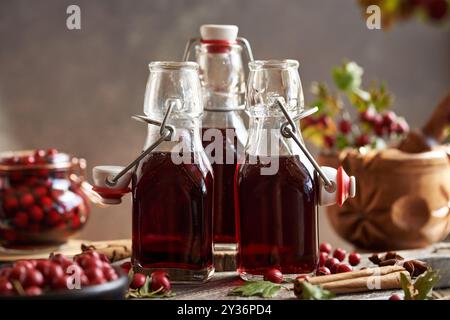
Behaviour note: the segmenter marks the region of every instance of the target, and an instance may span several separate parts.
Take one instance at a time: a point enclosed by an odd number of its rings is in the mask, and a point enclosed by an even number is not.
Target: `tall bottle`
[[[200,77],[203,95],[204,111],[202,128],[203,144],[212,164],[214,175],[214,242],[217,249],[235,246],[236,242],[234,200],[234,176],[236,168],[237,159],[243,156],[243,150],[247,137],[247,131],[243,119],[243,114],[245,95],[245,82],[243,53],[247,54],[247,59],[252,60],[252,55],[248,43],[245,39],[237,37],[239,27],[231,25],[204,25],[200,27],[201,39],[192,39],[190,45],[196,42],[195,51],[195,57],[200,69]],[[188,44],[184,59],[188,58],[190,48]]]
[[[155,62],[150,64],[150,71],[145,99],[144,112],[150,119],[163,122],[169,109],[166,125],[173,129],[173,134],[160,144],[139,163],[134,171],[132,179],[133,214],[132,247],[134,268],[149,273],[156,269],[164,269],[168,272],[172,281],[185,282],[205,281],[213,274],[212,225],[213,183],[212,169],[203,148],[200,134],[201,118],[203,107],[197,63],[192,62]],[[161,137],[161,128],[154,125],[148,125],[148,133],[144,150]]]

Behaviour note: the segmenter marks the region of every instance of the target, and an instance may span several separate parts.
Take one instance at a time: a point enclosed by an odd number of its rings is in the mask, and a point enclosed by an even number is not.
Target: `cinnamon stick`
[[[409,278],[409,274],[402,266],[384,266],[386,267],[370,268],[362,270],[336,274],[314,277],[306,279],[299,279],[294,282],[294,291],[297,296],[301,296],[303,287],[301,283],[303,281],[307,281],[312,284],[316,285],[320,285],[325,289],[337,294],[342,293],[352,293],[377,290],[381,290],[401,288],[400,280],[401,278],[401,274],[403,274]]]

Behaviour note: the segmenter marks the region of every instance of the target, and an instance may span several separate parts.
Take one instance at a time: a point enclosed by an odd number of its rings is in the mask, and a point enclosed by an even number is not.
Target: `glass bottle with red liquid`
[[[212,165],[214,176],[214,206],[213,217],[214,241],[216,250],[234,248],[236,243],[234,197],[234,175],[238,158],[242,157],[245,143],[247,139],[247,131],[243,119],[244,102],[245,98],[244,52],[249,60],[253,59],[250,47],[245,39],[237,37],[239,27],[232,25],[202,25],[200,29],[201,38],[191,40],[186,49],[184,60],[188,60],[191,47],[195,44],[195,58],[199,66],[202,87],[204,107],[204,114],[202,120],[202,130],[203,144]]]
[[[271,60],[267,61],[254,61],[249,64],[250,69],[246,110],[250,117],[249,136],[245,149],[244,161],[238,164],[235,180],[236,210],[236,224],[238,239],[238,271],[243,279],[260,278],[268,269],[277,268],[287,277],[294,277],[300,274],[313,274],[318,263],[318,239],[317,210],[319,204],[326,205],[334,203],[339,193],[343,198],[354,195],[354,178],[346,176],[341,168],[339,175],[334,168],[325,167],[319,168],[304,147],[301,137],[293,119],[298,119],[302,116],[304,107],[303,94],[298,70],[298,62],[293,60]],[[326,185],[312,165],[325,176]],[[295,132],[297,141],[286,134],[284,130],[290,133]]]
[[[130,174],[132,187],[132,261],[135,271],[149,274],[155,270],[162,269],[168,272],[172,282],[202,282],[208,280],[214,272],[213,262],[212,235],[213,176],[211,166],[203,148],[200,133],[201,117],[203,110],[200,81],[198,75],[198,65],[193,62],[154,62],[149,65],[150,73],[147,84],[144,106],[145,116],[141,116],[148,124],[148,131],[143,153],[135,160],[136,164]],[[110,167],[97,167],[94,171],[94,175],[101,176],[103,168],[107,174],[115,171]],[[107,192],[103,190],[103,196],[107,198]]]

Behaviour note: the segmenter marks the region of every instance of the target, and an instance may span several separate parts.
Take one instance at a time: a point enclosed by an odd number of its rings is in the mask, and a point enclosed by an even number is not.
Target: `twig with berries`
[[[362,79],[363,69],[354,62],[348,62],[333,69],[332,74],[337,91],[332,93],[324,83],[313,83],[312,91],[316,98],[311,105],[319,108],[317,115],[308,117],[302,120],[303,136],[309,141],[332,154],[345,148],[354,148],[367,147],[379,149],[396,144],[409,130],[408,124],[404,118],[399,117],[389,109],[392,103],[392,95],[388,93],[384,84],[378,86],[374,83],[367,89],[362,88]],[[351,113],[356,113],[349,108],[345,108],[347,104],[354,108],[358,115],[357,119],[352,119]]]

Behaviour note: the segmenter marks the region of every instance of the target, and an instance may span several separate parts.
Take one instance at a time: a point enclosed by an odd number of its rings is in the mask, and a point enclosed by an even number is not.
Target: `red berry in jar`
[[[20,163],[23,165],[31,165],[35,163],[35,159],[34,156],[31,155],[27,155],[20,158]]]
[[[33,189],[33,191],[34,195],[39,198],[43,197],[48,194],[48,189],[44,186],[39,186]]]
[[[346,119],[339,121],[339,129],[343,134],[347,134],[351,132],[352,126],[351,122],[348,120],[344,120]]]
[[[39,287],[43,286],[44,282],[44,278],[41,272],[35,269],[31,269],[27,270],[25,285],[25,287],[31,287],[35,286]]]
[[[330,254],[332,250],[332,248],[331,244],[327,243],[328,242],[324,242],[320,244],[319,249],[320,252],[324,252],[328,254]]]
[[[28,216],[26,213],[22,212],[18,212],[15,216],[13,221],[16,226],[20,228],[25,228],[28,224]]]
[[[402,299],[398,294],[394,294],[390,296],[389,300],[402,300]]]
[[[20,198],[20,203],[23,207],[27,208],[34,204],[34,198],[31,194],[27,193],[25,194],[23,194]]]
[[[320,252],[319,259],[319,266],[324,266],[326,262],[326,261],[328,258],[328,254],[324,252]]]
[[[13,210],[17,208],[19,204],[19,202],[14,196],[10,196],[5,198],[3,206],[5,210]]]
[[[32,220],[37,221],[41,221],[44,217],[44,211],[41,209],[42,208],[36,205],[33,205],[29,210],[29,214]]]
[[[339,263],[336,268],[336,273],[342,273],[349,272],[353,270],[351,266],[347,264],[343,263]]]
[[[345,250],[341,248],[337,248],[337,250],[336,248],[333,254],[333,257],[339,260],[339,261],[343,261],[344,260],[346,256],[346,252]]]
[[[40,198],[40,202],[43,208],[48,210],[52,208],[53,206],[53,200],[49,197],[45,196]]]
[[[151,290],[154,291],[160,290],[161,293],[169,292],[171,289],[171,284],[165,272],[153,272],[151,275]]]
[[[361,260],[361,257],[359,253],[353,252],[349,254],[348,259],[349,262],[351,266],[355,266],[359,264]]]
[[[51,149],[47,149],[46,154],[48,156],[52,157],[58,154],[58,150],[54,148],[49,148]]]
[[[323,266],[322,266],[318,268],[316,272],[316,275],[319,276],[323,275],[327,275],[331,274],[331,272],[327,267]]]
[[[328,269],[332,270],[332,267],[335,265],[339,264],[340,262],[338,259],[334,258],[328,258],[325,263],[325,265]]]
[[[275,283],[279,283],[283,282],[284,277],[280,270],[276,269],[277,268],[273,268],[267,270],[264,275],[264,279],[265,281],[269,281]]]
[[[146,280],[147,277],[143,274],[137,273],[136,272],[133,276],[132,280],[130,284],[130,287],[133,289],[138,289],[142,287],[145,284]]]
[[[25,289],[25,295],[30,296],[38,296],[42,294],[42,290],[41,288],[36,286],[31,286],[33,287],[27,287],[29,288]]]
[[[46,221],[49,226],[54,226],[61,222],[62,219],[61,216],[57,210],[53,209],[49,211],[47,215]]]
[[[80,228],[81,223],[80,218],[78,215],[74,215],[72,219],[72,225],[71,225],[73,229],[77,229]]]
[[[40,160],[44,158],[45,158],[46,153],[45,150],[41,149],[36,149],[34,153],[34,156],[36,160]]]

